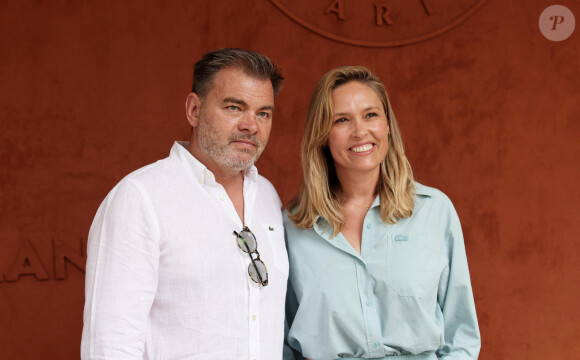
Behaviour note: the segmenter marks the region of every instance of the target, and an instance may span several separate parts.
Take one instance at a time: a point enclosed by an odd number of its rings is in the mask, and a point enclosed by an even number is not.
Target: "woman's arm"
[[[480,350],[481,340],[475,308],[463,236],[459,219],[455,210],[449,201],[450,208],[449,219],[446,236],[447,244],[447,253],[449,261],[448,267],[442,274],[438,292],[438,305],[444,324],[445,344],[437,350],[437,356],[442,359],[450,360],[455,359],[477,359]]]

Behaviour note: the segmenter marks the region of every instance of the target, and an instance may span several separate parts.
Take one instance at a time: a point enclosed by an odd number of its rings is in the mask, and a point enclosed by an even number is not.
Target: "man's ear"
[[[189,123],[193,128],[197,127],[200,115],[201,105],[201,101],[197,95],[197,94],[192,92],[188,96],[185,103],[186,111],[186,116]]]

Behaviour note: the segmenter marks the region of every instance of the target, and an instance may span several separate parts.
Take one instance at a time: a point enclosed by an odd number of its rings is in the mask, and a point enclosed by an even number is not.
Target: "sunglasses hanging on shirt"
[[[255,282],[264,286],[268,286],[268,273],[265,264],[261,261],[259,252],[257,250],[257,241],[255,236],[247,226],[246,226],[239,232],[233,231],[237,238],[237,244],[239,248],[250,256],[251,262],[248,267],[248,273],[250,278]],[[255,259],[252,254],[257,254]]]

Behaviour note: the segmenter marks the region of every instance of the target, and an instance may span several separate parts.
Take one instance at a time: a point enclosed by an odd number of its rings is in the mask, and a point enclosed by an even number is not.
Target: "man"
[[[280,200],[272,184],[258,174],[254,164],[268,141],[274,109],[274,99],[280,89],[282,76],[268,58],[257,53],[239,49],[222,49],[204,55],[194,68],[193,92],[186,99],[186,116],[193,129],[190,142],[176,142],[167,158],[140,169],[127,176],[111,191],[99,208],[89,233],[86,275],[86,299],[81,349],[82,359],[282,359],[284,309],[288,264],[284,241]]]

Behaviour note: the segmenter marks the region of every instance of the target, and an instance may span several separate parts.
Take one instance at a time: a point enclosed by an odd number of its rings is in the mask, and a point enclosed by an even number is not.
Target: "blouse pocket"
[[[445,266],[444,254],[441,250],[441,241],[437,237],[427,234],[415,233],[388,234],[387,259],[387,284],[400,296],[406,296],[426,298],[432,298],[436,297],[441,274]]]

